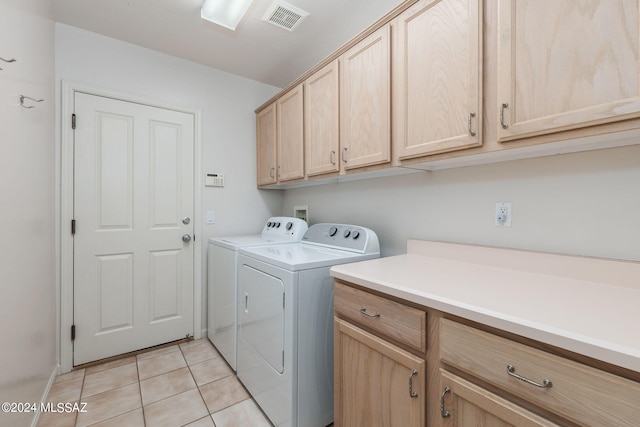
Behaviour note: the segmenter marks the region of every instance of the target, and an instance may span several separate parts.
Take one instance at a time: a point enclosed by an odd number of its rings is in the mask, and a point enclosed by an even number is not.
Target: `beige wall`
[[[56,368],[56,316],[54,225],[54,151],[53,24],[49,18],[49,0],[3,0],[0,4],[0,56],[17,58],[17,62],[9,64],[1,63],[0,80],[0,232],[0,290],[0,334],[2,341],[0,356],[0,402],[40,402]],[[34,414],[7,414],[0,411],[0,425],[15,426],[30,425]],[[21,109],[19,101],[20,94],[46,100],[32,109]]]
[[[384,256],[405,253],[407,238],[413,238],[484,245],[640,261],[640,146],[628,147],[469,167],[288,190],[285,194],[283,214],[292,214],[294,206],[309,204],[310,222],[344,222],[368,226],[378,233]],[[495,202],[508,201],[513,203],[513,227],[500,229],[494,225]]]

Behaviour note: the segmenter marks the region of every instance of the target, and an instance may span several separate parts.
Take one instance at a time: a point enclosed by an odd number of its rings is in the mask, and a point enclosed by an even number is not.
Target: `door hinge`
[[[75,219],[72,219],[71,222],[71,234],[74,235],[76,231],[76,223]]]
[[[71,326],[71,340],[74,341],[75,339],[76,333],[75,328],[75,324]]]
[[[76,130],[76,115],[74,112],[72,115],[71,125],[72,129]]]

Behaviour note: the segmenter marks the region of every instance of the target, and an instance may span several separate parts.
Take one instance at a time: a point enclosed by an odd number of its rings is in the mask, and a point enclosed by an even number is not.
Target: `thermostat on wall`
[[[220,187],[224,187],[224,174],[211,173],[207,173],[206,175],[205,186]]]

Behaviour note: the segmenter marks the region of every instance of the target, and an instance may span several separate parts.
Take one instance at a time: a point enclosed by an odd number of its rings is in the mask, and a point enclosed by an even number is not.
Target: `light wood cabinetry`
[[[635,382],[574,361],[461,324],[448,319],[440,319],[440,357],[444,366],[463,371],[470,380],[485,383],[497,388],[507,396],[514,396],[544,412],[583,426],[598,425],[635,426],[640,418],[640,385]],[[503,405],[496,405],[489,400],[476,400],[474,405],[488,413],[504,418],[501,414],[511,412],[528,413],[523,410],[506,410]],[[441,390],[444,394],[446,386],[452,390],[461,388],[455,378],[445,372],[441,381]],[[453,414],[457,410],[465,410],[466,404],[452,403],[445,393],[444,404],[454,419],[459,416]],[[511,425],[554,425],[510,421]],[[488,391],[476,388],[477,394],[482,395]]]
[[[277,116],[277,143],[278,181],[281,182],[302,178],[304,177],[304,142],[303,137],[304,133],[303,118],[303,86],[299,85],[276,102]]]
[[[440,390],[443,390],[441,397],[442,403],[441,410],[442,426],[467,426],[478,425],[496,427],[556,427],[556,424],[530,412],[458,376],[446,371],[441,371]]]
[[[277,182],[276,170],[277,166],[276,159],[276,141],[277,137],[276,130],[276,105],[273,104],[256,114],[257,167],[257,182],[258,186],[274,184]]]
[[[504,141],[632,118],[640,116],[640,81],[639,64],[640,22],[640,4],[636,1],[514,0],[498,0],[498,26],[497,113],[501,117],[498,127],[498,140]]]
[[[334,323],[334,349],[336,356],[334,361],[335,387],[334,423],[335,427],[360,426],[389,426],[424,427],[425,399],[424,374],[425,370],[425,361],[414,355],[393,345],[382,339],[342,320],[336,319]]]
[[[334,346],[335,426],[367,425],[447,427],[477,425],[500,427],[610,426],[627,427],[637,426],[640,419],[640,385],[635,374],[627,375],[597,361],[579,357],[539,342],[522,338],[441,312],[367,290],[337,279],[334,286]],[[411,398],[410,387],[419,394]]]
[[[339,86],[338,61],[335,60],[307,79],[304,84],[304,116],[305,138],[306,172],[309,177],[339,171]]]
[[[390,114],[390,25],[385,25],[350,49],[340,57],[340,124],[341,162],[343,170],[348,170],[390,162],[390,133],[391,129]]]
[[[393,87],[393,108],[394,154],[399,160],[482,145],[482,40],[483,0],[421,0],[404,12],[393,21]]]
[[[304,178],[303,103],[303,86],[299,85],[280,98],[276,102],[256,114],[257,166],[257,186],[263,186]]]
[[[392,426],[421,427],[425,426],[426,394],[426,364],[423,351],[408,351],[395,343],[411,347],[420,346],[424,343],[426,313],[416,309],[349,287],[336,281],[334,300],[335,313],[334,330],[334,410],[336,427],[359,426]],[[405,333],[403,326],[405,320],[413,332]]]
[[[296,146],[296,150],[306,150],[306,165],[300,166],[299,151],[287,150],[290,171],[275,179],[259,170],[259,185],[287,184],[284,189],[310,180],[346,176],[371,176],[367,172],[392,172],[394,166],[429,170],[637,144],[640,127],[640,4],[634,0],[407,0],[310,70],[257,110],[258,115],[303,84],[306,90],[304,146]],[[300,111],[292,108],[296,114],[291,123],[302,123]],[[306,180],[300,177],[306,166]]]

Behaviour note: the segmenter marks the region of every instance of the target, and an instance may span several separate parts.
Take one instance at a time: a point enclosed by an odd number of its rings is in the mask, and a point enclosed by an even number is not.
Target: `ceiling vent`
[[[291,31],[295,30],[306,17],[309,16],[309,13],[283,1],[279,0],[275,0],[271,5],[262,18],[262,20],[270,23],[286,30]]]

